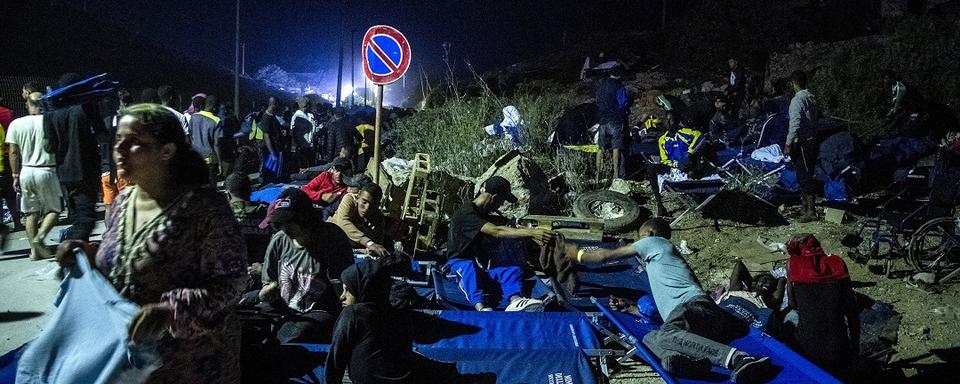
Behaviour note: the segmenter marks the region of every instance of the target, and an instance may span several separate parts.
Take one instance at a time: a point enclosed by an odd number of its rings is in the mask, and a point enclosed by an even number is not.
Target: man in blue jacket
[[[610,75],[598,81],[595,94],[597,121],[599,125],[598,148],[596,160],[598,179],[602,170],[604,154],[608,151],[612,151],[613,173],[613,178],[622,178],[621,151],[628,148],[629,144],[628,131],[626,127],[629,114],[630,98],[620,78],[622,71],[621,66],[617,65],[610,70]]]

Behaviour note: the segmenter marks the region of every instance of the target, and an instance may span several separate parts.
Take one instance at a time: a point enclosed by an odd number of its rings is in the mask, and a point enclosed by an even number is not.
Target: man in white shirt
[[[294,113],[291,119],[291,130],[293,141],[291,149],[294,153],[294,159],[297,163],[297,168],[306,168],[314,165],[313,160],[315,157],[312,144],[314,132],[316,129],[316,120],[313,113],[309,112],[312,108],[312,102],[307,96],[302,96],[297,99],[299,109]]]
[[[31,94],[27,101],[29,116],[18,118],[12,122],[5,139],[9,149],[9,155],[15,189],[22,193],[21,210],[26,217],[25,225],[27,235],[31,242],[31,260],[48,259],[51,255],[44,243],[46,236],[56,223],[61,209],[61,192],[60,183],[56,173],[56,160],[53,154],[44,150],[43,117],[41,113],[40,102],[42,94],[36,92]]]

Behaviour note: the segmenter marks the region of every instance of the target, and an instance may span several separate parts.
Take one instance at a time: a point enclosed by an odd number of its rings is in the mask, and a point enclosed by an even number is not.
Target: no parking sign
[[[379,85],[385,85],[396,81],[406,72],[410,65],[411,59],[411,52],[409,43],[404,35],[395,28],[384,25],[377,25],[368,29],[362,41],[362,59],[365,76],[373,83]]]
[[[364,74],[371,82],[377,85],[376,100],[376,108],[374,150],[374,155],[372,159],[375,163],[373,176],[375,183],[379,184],[381,119],[383,99],[383,86],[394,82],[402,77],[409,68],[411,60],[410,44],[404,35],[394,28],[386,25],[376,25],[368,29],[363,38],[361,52]]]

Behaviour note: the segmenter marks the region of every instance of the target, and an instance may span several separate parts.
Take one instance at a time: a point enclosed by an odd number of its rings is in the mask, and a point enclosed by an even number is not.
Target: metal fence
[[[55,79],[42,77],[20,76],[0,76],[0,104],[13,110],[16,117],[25,116],[27,113],[26,107],[21,94],[23,85],[31,81],[37,83],[43,88],[55,82]]]

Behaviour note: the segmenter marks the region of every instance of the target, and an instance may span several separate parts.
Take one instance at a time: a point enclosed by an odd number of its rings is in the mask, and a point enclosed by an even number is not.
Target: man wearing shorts
[[[27,101],[29,116],[18,118],[12,122],[5,141],[9,146],[9,152],[14,188],[22,193],[20,210],[26,217],[25,227],[28,238],[31,242],[31,259],[37,260],[51,257],[44,243],[46,236],[56,223],[61,209],[61,188],[56,172],[56,160],[54,155],[44,150],[44,141],[43,118],[40,107],[40,93],[32,93]]]
[[[599,128],[598,134],[597,173],[599,179],[603,166],[603,157],[608,150],[612,152],[613,178],[622,178],[621,151],[628,148],[628,137],[626,127],[630,103],[629,96],[620,78],[622,68],[618,65],[611,69],[609,77],[600,80],[597,85],[596,92],[596,111]]]

